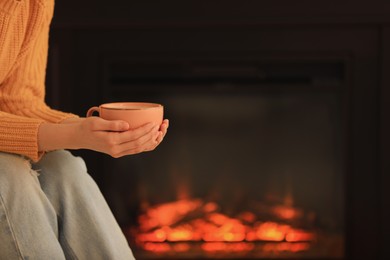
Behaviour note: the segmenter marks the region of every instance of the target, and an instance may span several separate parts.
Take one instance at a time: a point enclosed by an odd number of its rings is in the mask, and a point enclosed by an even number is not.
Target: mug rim
[[[100,108],[110,110],[144,110],[158,108],[163,107],[163,105],[158,103],[148,102],[111,102],[109,103],[105,103],[100,105]],[[131,104],[135,106],[135,108],[117,107],[108,107],[115,104],[119,105],[120,104]],[[136,106],[138,105],[139,107]]]

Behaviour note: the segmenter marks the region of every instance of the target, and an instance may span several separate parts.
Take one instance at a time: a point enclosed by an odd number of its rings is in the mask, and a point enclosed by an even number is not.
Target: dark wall
[[[156,24],[172,23],[177,25],[189,23],[199,23],[203,24],[220,23],[236,24],[241,23],[282,23],[294,21],[298,23],[317,22],[328,22],[332,23],[349,22],[355,23],[378,22],[389,22],[390,1],[382,0],[276,0],[271,1],[261,0],[214,0],[206,1],[188,0],[184,1],[176,0],[161,0],[137,1],[115,0],[109,2],[88,0],[80,1],[63,1],[57,0],[57,26],[70,26],[82,24],[86,26],[91,25],[100,25],[105,26],[113,24],[129,24],[133,23]]]

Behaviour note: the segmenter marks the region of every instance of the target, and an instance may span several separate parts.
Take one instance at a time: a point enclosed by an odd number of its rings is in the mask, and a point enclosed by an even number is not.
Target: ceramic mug
[[[108,120],[123,120],[129,123],[131,129],[137,128],[147,123],[152,122],[158,125],[162,124],[163,118],[163,105],[155,103],[137,102],[116,102],[114,103],[106,103],[99,106],[95,106],[90,108],[87,113],[87,117],[92,116],[96,111],[101,118]]]

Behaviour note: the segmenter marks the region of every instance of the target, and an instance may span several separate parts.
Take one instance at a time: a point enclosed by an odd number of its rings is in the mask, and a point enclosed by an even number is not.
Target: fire
[[[253,243],[243,243],[243,242],[231,244],[232,243],[217,242],[215,243],[205,243],[202,245],[202,249],[207,252],[238,252],[249,251],[253,250],[255,246],[254,245]]]
[[[297,218],[302,217],[303,213],[303,212],[294,208],[289,206],[282,205],[280,206],[275,206],[272,211],[276,215],[280,218],[282,219],[289,220]]]
[[[156,227],[169,226],[179,221],[183,216],[197,208],[201,205],[201,200],[181,200],[174,202],[168,203],[154,207],[148,209],[146,214],[140,216],[140,228],[143,230],[148,230]]]
[[[262,252],[297,252],[309,250],[311,243],[316,241],[316,233],[300,228],[292,227],[291,220],[302,217],[303,212],[291,206],[282,205],[273,207],[271,213],[275,215],[275,221],[265,221],[259,220],[255,213],[248,211],[242,212],[234,217],[219,212],[219,205],[214,202],[204,202],[198,199],[182,199],[177,201],[147,208],[143,214],[139,216],[139,227],[132,234],[135,238],[137,245],[147,251],[156,253],[177,252],[185,252],[190,250],[196,242],[204,252],[248,252],[257,249],[261,245]],[[288,222],[276,221],[278,219],[284,219]]]
[[[284,242],[276,244],[270,243],[266,244],[262,249],[263,251],[268,252],[283,252],[283,251],[296,253],[299,252],[308,250],[310,248],[310,244],[308,243],[291,243]]]
[[[286,241],[289,242],[309,241],[311,241],[315,240],[315,236],[313,233],[305,231],[299,230],[293,230],[286,235]]]
[[[254,230],[254,234],[250,233],[248,235],[248,240],[253,241],[257,240],[270,241],[283,241],[286,235],[286,232],[291,228],[287,225],[281,225],[277,223],[270,222],[266,222],[258,225]]]

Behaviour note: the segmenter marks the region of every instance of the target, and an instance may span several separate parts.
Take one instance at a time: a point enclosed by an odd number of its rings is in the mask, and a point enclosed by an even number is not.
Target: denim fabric
[[[0,153],[0,259],[58,260],[65,259],[121,260],[134,259],[133,255],[123,234],[100,191],[96,184],[87,172],[85,164],[81,158],[73,156],[70,152],[62,150],[47,153],[38,163],[32,164],[21,156],[4,153]]]

